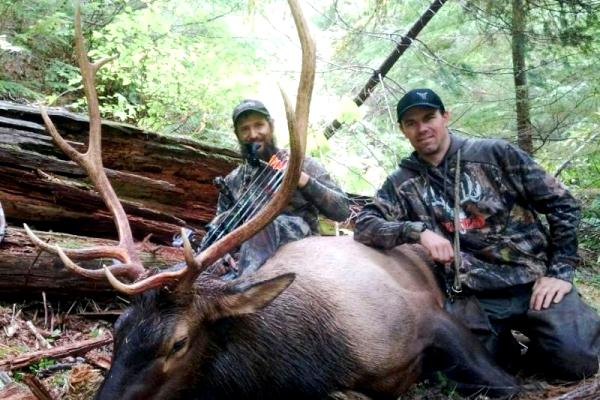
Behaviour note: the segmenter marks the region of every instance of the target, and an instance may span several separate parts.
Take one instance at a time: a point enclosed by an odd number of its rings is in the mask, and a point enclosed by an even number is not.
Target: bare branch
[[[563,162],[557,169],[554,174],[555,177],[559,177],[563,170],[567,168],[580,151],[585,148],[588,144],[593,142],[600,134],[600,132],[596,132],[596,133],[590,136],[579,145],[571,154],[568,159]]]
[[[428,8],[414,24],[388,57],[372,75],[368,81],[353,101],[359,107],[369,98],[375,87],[387,74],[401,56],[411,45],[420,32],[437,12],[444,5],[447,0],[434,0]],[[325,136],[329,140],[343,124],[336,119],[325,128]]]

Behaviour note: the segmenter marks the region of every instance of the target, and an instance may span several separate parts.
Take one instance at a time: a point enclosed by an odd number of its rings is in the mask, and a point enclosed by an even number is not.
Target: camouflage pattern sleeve
[[[228,199],[223,195],[225,194],[220,193],[218,197],[217,208],[216,215],[222,214],[223,212],[227,211],[230,205]]]
[[[233,207],[233,204],[240,195],[244,178],[245,168],[238,166],[225,177],[224,184],[229,192],[229,196],[226,195],[220,190],[217,203],[217,208],[215,217],[211,223],[213,223],[223,218],[223,214]]]
[[[546,276],[554,277],[572,282],[575,268],[580,260],[577,254],[578,243],[576,234],[580,216],[580,208],[578,202],[558,180],[546,172],[526,153],[512,145],[508,145],[505,167],[508,173],[510,182],[521,196],[524,204],[528,204],[536,211],[545,215],[550,229],[548,256],[549,262]]]
[[[354,236],[355,240],[367,245],[379,248],[387,249],[392,248],[403,243],[416,243],[420,238],[420,234],[424,228],[423,222],[405,221],[407,215],[405,203],[397,194],[392,181],[389,177],[382,187],[378,191],[372,202],[364,207],[358,215],[355,222]]]
[[[333,180],[322,165],[312,159],[308,158],[305,161],[304,171],[310,176],[308,182],[300,191],[304,197],[317,207],[320,213],[329,218],[335,221],[344,221],[350,216],[349,202],[346,195]]]

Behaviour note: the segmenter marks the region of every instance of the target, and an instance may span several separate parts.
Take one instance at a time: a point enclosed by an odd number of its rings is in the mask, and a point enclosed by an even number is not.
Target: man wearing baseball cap
[[[448,129],[449,114],[439,96],[432,89],[422,88],[408,91],[396,105],[399,128],[415,150],[387,179],[374,198],[357,216],[354,239],[371,246],[388,249],[404,243],[420,243],[438,266],[434,269],[447,295],[446,308],[467,325],[502,366],[513,372],[524,366],[530,371],[561,380],[575,380],[594,375],[598,370],[598,357],[600,350],[600,318],[579,296],[573,284],[575,268],[578,263],[576,231],[580,213],[578,203],[559,181],[547,173],[526,153],[503,140],[462,138]],[[511,333],[517,329],[529,338],[526,355]],[[549,229],[542,222],[544,215]]]
[[[283,244],[312,235],[319,235],[319,213],[335,221],[345,221],[349,216],[349,205],[346,195],[333,180],[322,165],[310,157],[305,157],[297,189],[294,193],[289,204],[279,216],[251,239],[242,244],[237,264],[228,259],[229,264],[234,267],[234,276],[256,270]],[[242,201],[253,202],[252,196],[260,195],[260,177],[264,170],[264,163],[251,161],[255,158],[267,162],[274,156],[282,160],[287,160],[288,151],[277,148],[274,137],[274,121],[265,105],[260,101],[252,99],[244,99],[234,109],[232,115],[234,131],[239,142],[242,154],[246,161],[225,177],[223,186],[218,200],[217,215],[209,226],[213,229],[226,219],[231,210]]]

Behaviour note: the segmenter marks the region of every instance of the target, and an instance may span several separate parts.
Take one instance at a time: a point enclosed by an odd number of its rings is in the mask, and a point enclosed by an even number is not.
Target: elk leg
[[[499,367],[474,335],[461,323],[445,312],[441,312],[429,320],[432,322],[431,332],[433,333],[432,344],[425,352],[424,371],[440,371],[457,384],[457,389],[464,394],[484,394],[490,397],[509,397],[520,391],[516,379]]]

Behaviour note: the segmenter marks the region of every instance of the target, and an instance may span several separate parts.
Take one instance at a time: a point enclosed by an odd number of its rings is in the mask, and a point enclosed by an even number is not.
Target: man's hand
[[[453,246],[450,241],[434,232],[427,229],[420,234],[420,244],[428,250],[433,260],[439,262],[446,264],[452,261],[454,256]]]
[[[573,285],[569,282],[557,278],[549,277],[542,277],[537,279],[534,285],[530,301],[530,308],[537,311],[541,310],[542,308],[546,309],[550,306],[552,302],[559,303],[564,297],[567,294],[572,290]]]

